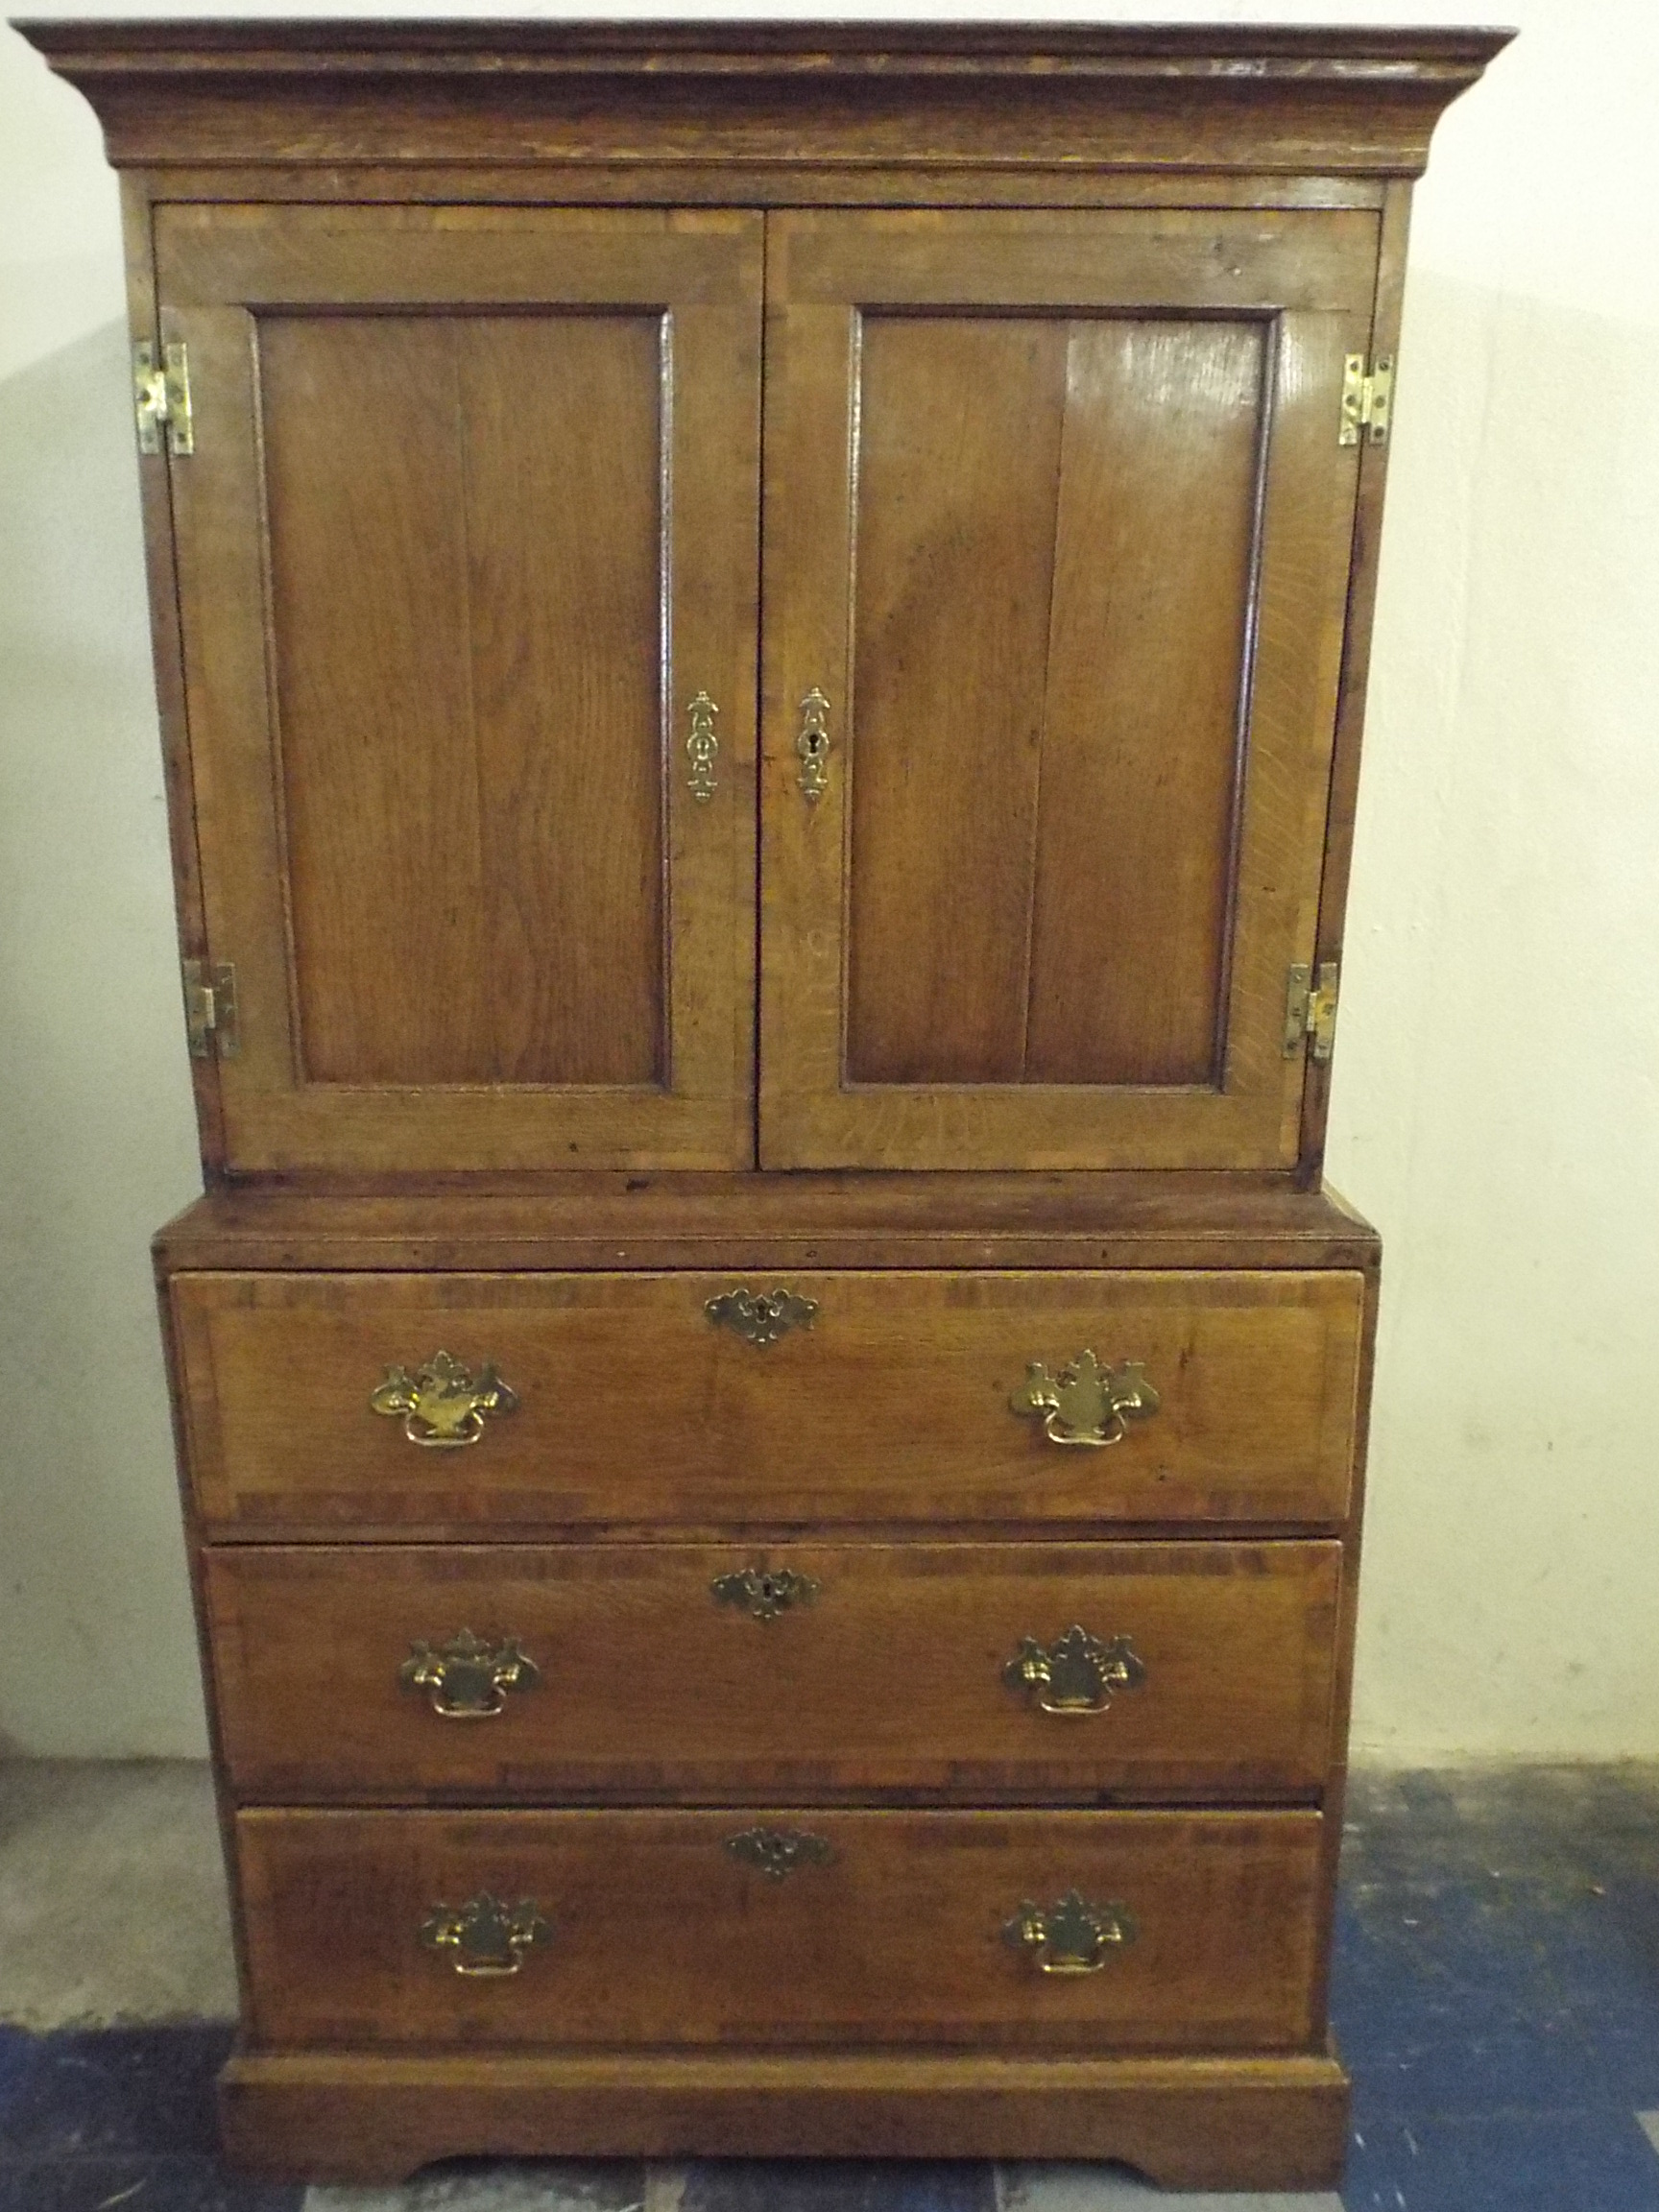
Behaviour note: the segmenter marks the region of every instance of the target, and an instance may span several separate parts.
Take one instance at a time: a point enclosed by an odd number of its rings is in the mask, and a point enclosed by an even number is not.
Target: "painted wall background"
[[[1417,202],[1329,1164],[1331,1178],[1383,1228],[1387,1250],[1356,1719],[1357,1749],[1381,1761],[1659,1754],[1659,425],[1649,363],[1659,321],[1659,14],[1648,0],[1507,0],[1524,36],[1444,122]],[[62,1755],[192,1754],[204,1745],[146,1247],[150,1232],[199,1189],[179,1003],[128,399],[115,191],[90,113],[8,29],[0,32],[0,1748]],[[1465,9],[1374,0],[1262,8],[1145,4],[1062,12],[1241,20],[1459,21]],[[488,13],[499,7],[296,8],[287,12]],[[953,0],[947,14],[1038,12]],[[151,12],[75,1],[60,12]]]

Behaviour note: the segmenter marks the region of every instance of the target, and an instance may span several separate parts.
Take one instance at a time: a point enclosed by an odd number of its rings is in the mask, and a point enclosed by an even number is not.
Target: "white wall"
[[[1509,0],[1524,37],[1445,121],[1417,204],[1330,1157],[1332,1179],[1379,1221],[1388,1241],[1355,1732],[1360,1751],[1388,1760],[1659,1753],[1659,422],[1647,360],[1659,323],[1659,14],[1648,0]],[[148,1233],[195,1189],[194,1141],[180,1032],[124,367],[115,203],[90,115],[10,32],[0,32],[0,1316],[8,1378],[0,1428],[0,1730],[28,1751],[192,1752],[203,1741],[145,1246]],[[1204,0],[1175,17],[1456,21],[1459,9],[1329,1],[1255,11]]]

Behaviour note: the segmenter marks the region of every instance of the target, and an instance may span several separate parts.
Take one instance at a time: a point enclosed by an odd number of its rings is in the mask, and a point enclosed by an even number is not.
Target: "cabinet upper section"
[[[141,465],[198,1099],[211,1174],[395,1177],[579,1167],[1312,1169],[1321,1141],[1409,185],[1436,114],[1503,42],[1503,34],[1054,27],[272,23],[31,25],[36,43],[97,106],[126,185]]]
[[[1380,178],[1420,174],[1435,119],[1508,39],[1505,32],[1454,29],[1310,29],[1251,26],[740,23],[373,23],[255,20],[23,23],[25,34],[97,108],[117,165],[609,165],[652,162],[689,172],[734,163],[781,174],[823,165],[859,171],[993,173],[1010,163],[1047,171],[1152,169]],[[889,198],[891,181],[876,175],[849,196]]]

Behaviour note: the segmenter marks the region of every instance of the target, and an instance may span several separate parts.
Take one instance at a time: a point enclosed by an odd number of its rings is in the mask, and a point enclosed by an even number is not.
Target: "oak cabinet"
[[[273,23],[37,23],[28,35],[99,109],[127,210],[136,425],[204,1195],[155,1250],[242,1984],[242,2028],[219,2092],[227,2151],[250,2170],[381,2180],[452,2154],[906,2155],[1117,2159],[1198,2189],[1328,2186],[1341,2166],[1349,2085],[1326,2028],[1380,1241],[1319,1180],[1410,188],[1438,113],[1503,44],[1499,33],[1029,26]]]

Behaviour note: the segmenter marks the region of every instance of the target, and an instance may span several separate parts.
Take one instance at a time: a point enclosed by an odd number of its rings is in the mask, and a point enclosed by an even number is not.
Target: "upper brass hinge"
[[[1386,445],[1389,432],[1395,362],[1392,356],[1380,357],[1369,371],[1364,354],[1349,354],[1345,362],[1338,445],[1351,447],[1361,444],[1361,431],[1367,432],[1371,445]]]
[[[192,1058],[208,1058],[211,1045],[223,1060],[236,1057],[239,1049],[235,970],[231,964],[209,965],[191,958],[182,963],[183,990],[189,1048]]]
[[[162,366],[156,367],[155,347],[145,340],[133,346],[133,375],[138,445],[141,454],[158,454],[162,451],[161,433],[165,424],[168,449],[174,456],[193,453],[193,428],[187,349],[182,342],[162,347]]]
[[[1327,961],[1319,966],[1315,984],[1309,965],[1295,964],[1288,969],[1286,1003],[1284,1052],[1288,1058],[1307,1041],[1310,1041],[1310,1057],[1315,1063],[1328,1064],[1333,1055],[1338,994],[1339,963]]]

